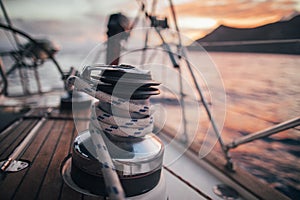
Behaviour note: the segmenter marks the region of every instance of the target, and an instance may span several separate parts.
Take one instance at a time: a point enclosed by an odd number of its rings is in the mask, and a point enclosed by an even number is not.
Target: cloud
[[[245,0],[208,0],[206,1],[195,1],[188,3],[180,4],[176,6],[176,10],[179,16],[188,16],[209,17],[215,19],[219,21],[219,23],[242,27],[250,27],[257,26],[268,23],[276,21],[280,19],[284,16],[289,14],[294,11],[297,7],[297,1],[269,1],[261,0],[257,1]]]

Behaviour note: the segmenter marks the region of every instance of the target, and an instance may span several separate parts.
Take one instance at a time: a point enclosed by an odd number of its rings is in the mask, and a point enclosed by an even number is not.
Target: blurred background
[[[173,0],[179,26],[184,36],[190,39],[185,43],[189,48],[189,54],[195,60],[199,59],[197,49],[193,49],[194,40],[198,40],[199,44],[203,46],[222,77],[226,94],[226,102],[220,102],[226,105],[226,118],[222,133],[227,143],[235,138],[252,133],[294,117],[299,116],[300,106],[300,43],[300,22],[299,18],[300,6],[300,0]],[[70,66],[81,66],[84,59],[94,47],[105,42],[106,36],[108,16],[116,12],[121,12],[133,20],[139,13],[140,6],[139,2],[143,2],[151,8],[152,1],[113,0],[109,1],[89,0],[74,0],[70,1],[54,0],[50,1],[42,0],[3,0],[5,6],[14,26],[36,38],[47,38],[55,42],[60,49],[56,56],[63,69],[67,70]],[[262,181],[279,190],[294,199],[299,198],[300,194],[300,130],[296,128],[265,139],[253,142],[235,149],[232,153],[233,158],[240,166],[256,176]],[[54,87],[62,87],[58,72],[46,66],[41,69],[41,75],[47,77],[44,81]],[[168,24],[172,24],[171,13],[168,0],[157,2],[156,12],[158,16],[171,18]],[[0,51],[6,51],[14,48],[11,40],[3,30],[0,34]],[[191,147],[199,151],[204,136],[199,134]],[[170,121],[175,126],[181,119],[173,116]],[[168,104],[169,111],[177,113],[176,106]],[[205,120],[201,124],[203,132],[208,128]],[[5,24],[3,12],[0,16],[1,22]],[[143,27],[144,23],[140,21],[136,27]],[[216,146],[216,154],[220,150]]]

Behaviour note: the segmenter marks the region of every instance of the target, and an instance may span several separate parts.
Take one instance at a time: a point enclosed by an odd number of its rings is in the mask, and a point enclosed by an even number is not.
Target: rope
[[[134,137],[142,137],[149,133],[151,133],[153,129],[153,116],[149,116],[144,118],[138,119],[140,118],[131,118],[115,116],[109,113],[104,111],[99,105],[97,102],[96,104],[92,106],[92,110],[91,121],[98,129],[101,129],[108,133],[116,136],[127,137],[133,136]]]
[[[117,97],[98,90],[97,90],[95,86],[75,76],[70,76],[67,81],[67,85],[70,90],[70,86],[74,86],[77,90],[82,91],[94,97],[100,101],[95,103],[91,107],[92,109],[89,128],[91,136],[95,149],[96,155],[95,155],[100,164],[106,187],[106,190],[111,200],[118,200],[125,199],[125,195],[113,162],[106,145],[102,134],[109,134],[121,137],[142,137],[152,132],[153,128],[153,117],[151,114],[149,106],[149,100],[128,100]]]
[[[141,114],[145,116],[151,115],[150,110],[150,105],[149,101],[133,100],[125,100],[121,98],[110,95],[101,91],[97,91],[95,87],[75,76],[71,76],[68,80],[67,82],[68,86],[66,87],[69,87],[74,84],[75,88],[80,91],[82,91],[97,99],[101,102],[108,102],[110,103],[112,107],[126,111],[128,110],[133,113]]]
[[[103,175],[106,187],[106,190],[108,194],[110,199],[115,200],[121,200],[125,199],[125,194],[124,192],[115,168],[102,136],[102,132],[96,127],[91,122],[89,128],[92,140],[95,147],[96,155],[96,159],[100,162],[101,166],[101,170]]]

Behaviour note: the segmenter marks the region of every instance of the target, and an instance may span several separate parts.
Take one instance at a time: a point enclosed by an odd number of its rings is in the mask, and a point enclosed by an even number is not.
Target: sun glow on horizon
[[[270,1],[232,0],[226,0],[222,1],[214,0],[210,1],[206,0],[201,1],[197,0],[192,0],[187,2],[175,5],[175,10],[176,10],[180,27],[187,30],[188,34],[193,33],[193,37],[195,37],[197,28],[199,32],[199,37],[203,36],[203,32],[209,33],[213,29],[221,25],[231,26],[237,28],[252,28],[275,22],[295,14],[300,14],[300,2],[297,0],[288,0],[284,1],[278,0]]]
[[[217,26],[217,22],[215,19],[206,17],[187,17],[181,16],[183,17],[179,18],[178,19],[179,26],[183,28],[184,29],[209,29],[213,28]]]

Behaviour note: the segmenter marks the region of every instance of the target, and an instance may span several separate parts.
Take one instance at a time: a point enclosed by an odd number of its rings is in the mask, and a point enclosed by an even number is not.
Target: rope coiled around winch
[[[149,133],[151,133],[153,129],[153,117],[150,112],[150,106],[149,100],[125,100],[121,98],[113,96],[101,91],[97,91],[94,87],[79,78],[74,76],[72,78],[75,86],[79,91],[83,91],[99,100],[99,103],[95,103],[92,107],[92,111],[91,122],[98,128],[108,133],[116,136],[127,137],[131,136],[136,137],[142,137]],[[125,113],[126,116],[116,116],[117,113],[109,113],[104,107],[101,107],[101,103],[103,106],[103,102],[109,104],[111,108],[111,112],[115,109],[118,111]],[[131,115],[136,116],[136,118],[132,118]]]
[[[131,99],[126,99],[115,96],[99,90],[99,86],[96,86],[87,81],[75,76],[73,76],[68,79],[68,84],[74,85],[77,90],[82,91],[94,97],[100,101],[95,103],[94,103],[91,108],[92,109],[89,128],[96,154],[96,159],[100,162],[103,175],[105,181],[106,189],[110,199],[124,199],[125,195],[114,165],[107,147],[103,138],[103,134],[109,134],[114,136],[126,138],[135,137],[143,137],[153,131],[153,117],[150,111],[150,104],[148,98],[135,100]]]

